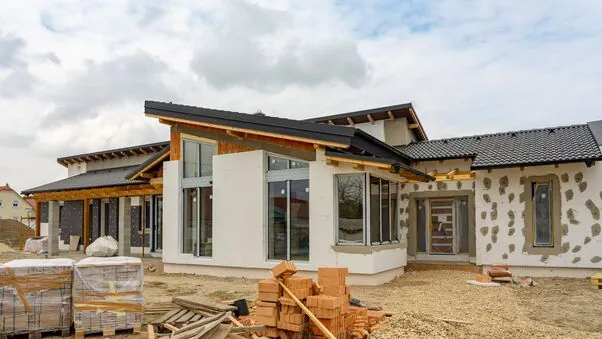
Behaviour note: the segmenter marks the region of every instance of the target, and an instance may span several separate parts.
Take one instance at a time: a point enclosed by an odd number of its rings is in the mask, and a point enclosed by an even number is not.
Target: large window
[[[183,174],[184,180],[182,180],[183,194],[183,214],[182,237],[182,253],[191,254],[195,256],[208,257],[212,256],[212,185],[211,181],[212,169],[212,161],[213,157],[216,153],[216,148],[214,144],[183,140]]]
[[[184,167],[183,174],[184,178],[208,177],[212,175],[212,158],[216,153],[216,148],[214,144],[191,141],[192,140],[183,140],[183,149]]]
[[[397,183],[362,173],[356,174],[345,174],[336,176],[337,201],[338,213],[337,219],[338,225],[338,244],[379,244],[397,241],[399,236],[398,201],[398,190]]]
[[[552,210],[551,187],[551,182],[546,182],[544,183],[533,183],[532,186],[533,195],[532,200],[532,210],[534,229],[534,246],[553,246]]]
[[[300,161],[269,156],[267,178],[268,183],[267,208],[268,219],[267,238],[267,259],[309,261],[309,196],[308,163]]]

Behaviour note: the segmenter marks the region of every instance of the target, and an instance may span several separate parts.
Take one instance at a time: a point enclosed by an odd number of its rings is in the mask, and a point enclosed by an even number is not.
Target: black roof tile
[[[507,167],[537,165],[553,163],[573,162],[589,160],[602,160],[602,153],[588,125],[565,126],[489,134],[416,142],[403,146],[396,147],[416,160],[434,160],[469,157],[473,158],[472,169],[499,167]]]

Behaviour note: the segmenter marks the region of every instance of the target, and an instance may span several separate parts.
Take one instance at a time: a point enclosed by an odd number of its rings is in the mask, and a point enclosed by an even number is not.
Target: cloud
[[[55,103],[55,109],[44,117],[41,124],[44,128],[53,127],[64,123],[75,124],[80,121],[98,116],[104,108],[135,102],[142,104],[146,98],[153,98],[177,101],[177,92],[167,86],[163,78],[168,67],[164,62],[143,51],[130,55],[122,56],[103,62],[92,62],[84,72],[72,78],[49,94],[49,98]]]
[[[360,55],[356,43],[350,40],[331,38],[314,39],[314,37],[303,39],[293,35],[287,35],[287,25],[293,24],[291,14],[240,1],[231,1],[224,14],[216,23],[213,38],[208,40],[196,50],[190,68],[211,85],[219,89],[241,86],[265,92],[275,93],[291,85],[305,86],[309,87],[325,83],[340,82],[352,87],[360,87],[365,84],[369,77],[369,70],[366,60]]]
[[[37,83],[36,78],[25,69],[18,68],[14,70],[9,72],[7,76],[3,77],[0,77],[0,97],[11,98],[15,98],[26,94],[31,92],[34,87]]]
[[[26,63],[22,59],[22,54],[26,44],[24,40],[20,38],[13,35],[5,35],[0,37],[0,68],[11,68],[15,67],[20,68],[26,66]]]

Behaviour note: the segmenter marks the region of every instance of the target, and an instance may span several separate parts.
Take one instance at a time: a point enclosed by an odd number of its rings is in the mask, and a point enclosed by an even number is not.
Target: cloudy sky
[[[143,100],[150,99],[247,112],[262,110],[272,116],[305,118],[412,101],[429,137],[434,138],[587,122],[602,119],[602,1],[553,1],[549,0],[511,1],[333,1],[327,0],[281,1],[208,0],[198,1],[0,1],[0,180],[22,190],[66,176],[66,170],[55,162],[59,156],[168,139],[168,131],[155,120],[143,116]]]

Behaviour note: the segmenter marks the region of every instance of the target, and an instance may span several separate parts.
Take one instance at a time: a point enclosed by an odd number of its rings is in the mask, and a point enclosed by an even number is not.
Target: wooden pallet
[[[599,288],[597,289],[602,289],[602,273],[597,273],[591,277],[591,281],[593,286]]]
[[[31,331],[25,332],[26,331],[21,331],[13,333],[0,333],[0,339],[6,339],[10,337],[18,336],[27,334],[29,339],[38,339],[45,335],[59,335],[62,337],[70,337],[71,333],[71,327],[67,327],[65,328],[46,330],[42,331],[42,330]]]
[[[126,335],[134,333],[141,333],[141,326],[136,326],[133,328],[125,329],[105,328],[101,331],[93,331],[87,332],[83,329],[75,329],[75,339],[81,339],[89,335],[98,335],[102,334],[104,338],[110,337],[114,337]]]
[[[177,309],[174,309],[157,318],[150,322],[152,325],[156,325],[160,326],[163,324],[177,325],[181,325],[200,320],[204,316],[196,311],[180,308]]]

